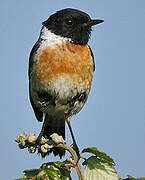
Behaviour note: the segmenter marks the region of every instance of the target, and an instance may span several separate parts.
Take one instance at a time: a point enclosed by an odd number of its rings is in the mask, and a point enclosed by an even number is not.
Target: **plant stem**
[[[72,164],[68,164],[65,166],[70,166],[71,168],[71,166],[75,168],[77,172],[77,174],[79,178],[79,180],[84,180],[81,168],[79,161],[78,163],[79,159],[76,152],[75,151],[75,150],[66,144],[64,145],[65,147],[65,149],[69,151],[73,158],[74,162]]]
[[[84,179],[81,168],[80,163],[78,162],[75,168],[77,172],[79,179],[80,180],[84,180]]]

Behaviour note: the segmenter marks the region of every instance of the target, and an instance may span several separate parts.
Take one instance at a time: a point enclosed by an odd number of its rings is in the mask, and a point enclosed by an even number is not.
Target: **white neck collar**
[[[63,37],[59,35],[57,35],[53,33],[45,27],[43,26],[42,30],[41,31],[40,37],[41,39],[46,41],[50,44],[61,44],[62,42],[71,41],[71,39],[69,38]]]

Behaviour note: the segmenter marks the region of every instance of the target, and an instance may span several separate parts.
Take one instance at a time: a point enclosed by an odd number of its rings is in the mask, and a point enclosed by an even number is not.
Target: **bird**
[[[72,137],[73,142],[72,147],[76,152],[79,157],[79,149],[74,137],[74,136],[70,122],[72,116],[78,113],[83,107],[88,97],[90,90],[92,82],[93,75],[95,70],[95,66],[93,53],[88,43],[92,30],[92,26],[105,22],[100,19],[91,19],[89,15],[83,11],[71,8],[66,8],[56,12],[48,17],[48,19],[43,22],[39,37],[37,41],[34,45],[30,53],[29,60],[29,68],[28,72],[29,80],[29,96],[32,107],[37,120],[40,122],[43,122],[42,128],[39,135],[37,139],[38,145],[39,146],[42,136],[48,139],[50,139],[51,134],[56,133],[60,136],[62,136],[65,141],[65,122],[67,123]],[[61,159],[65,154],[65,150],[57,147],[53,147],[49,152],[43,153],[39,150],[38,150],[42,157],[44,157],[53,151],[54,156],[59,156]]]

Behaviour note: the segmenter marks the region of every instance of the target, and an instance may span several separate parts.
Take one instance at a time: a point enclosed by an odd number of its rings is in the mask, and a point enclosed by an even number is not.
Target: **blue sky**
[[[0,167],[1,171],[1,179],[8,180],[23,177],[22,171],[29,168],[37,168],[43,163],[49,160],[59,160],[51,156],[43,160],[35,154],[30,154],[25,150],[19,150],[14,140],[16,136],[22,132],[30,133],[32,132],[39,133],[42,124],[37,122],[34,116],[28,97],[28,59],[30,51],[37,39],[41,28],[41,23],[48,18],[48,16],[58,10],[68,7],[79,9],[85,11],[93,18],[99,18],[104,19],[104,23],[94,27],[89,43],[94,53],[96,65],[92,87],[88,100],[82,111],[72,118],[72,126],[76,135],[76,138],[80,148],[95,146],[109,155],[116,161],[116,169],[120,177],[124,177],[129,174],[136,177],[145,176],[145,88],[145,9],[145,0],[127,0],[112,0],[108,1],[102,0],[90,0],[92,1],[76,0],[70,1],[66,0],[52,1],[46,0],[40,1],[30,0],[21,1],[15,0],[1,0],[0,21],[1,22],[0,35],[1,60],[0,73],[1,90],[0,97],[0,111],[1,117],[0,134],[1,140],[0,157],[1,163]],[[70,136],[67,128],[67,139],[70,144],[71,142]]]

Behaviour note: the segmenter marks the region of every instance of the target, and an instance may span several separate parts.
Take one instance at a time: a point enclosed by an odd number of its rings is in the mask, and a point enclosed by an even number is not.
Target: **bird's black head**
[[[50,16],[47,20],[43,22],[43,25],[49,30],[57,35],[61,35],[59,36],[70,38],[73,43],[83,45],[87,44],[88,42],[91,31],[91,28],[92,26],[103,22],[103,20],[92,20],[89,15],[81,11],[74,9],[67,8],[56,12],[56,13]]]

